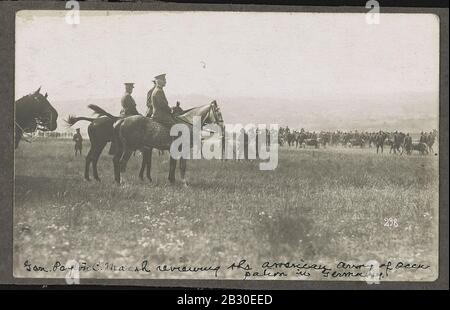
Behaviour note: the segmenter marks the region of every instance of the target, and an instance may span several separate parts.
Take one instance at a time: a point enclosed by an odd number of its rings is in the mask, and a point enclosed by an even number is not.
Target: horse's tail
[[[105,111],[105,110],[98,106],[93,104],[89,104],[88,107],[89,108],[94,111],[94,112],[100,116],[106,116],[111,119],[115,121],[119,119],[119,117],[111,115],[111,114]]]
[[[64,121],[70,126],[72,126],[79,121],[87,121],[91,122],[96,119],[95,118],[83,117],[77,117],[70,115],[69,115],[68,119]]]

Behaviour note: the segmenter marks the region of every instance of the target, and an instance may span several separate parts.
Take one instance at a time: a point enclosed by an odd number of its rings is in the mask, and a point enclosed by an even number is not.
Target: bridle
[[[217,104],[214,100],[210,105],[208,112],[202,125],[209,119],[213,124],[219,124],[223,123],[223,118],[222,118],[220,113],[219,113]]]
[[[25,128],[20,125],[16,120],[14,122],[16,127],[20,130],[22,137],[23,140],[29,143],[31,143],[34,138],[32,134],[36,129],[42,130],[47,129],[47,125],[51,123],[53,119],[53,115],[51,111],[42,113],[44,115],[48,117],[44,118],[40,116],[33,118],[36,124],[36,128],[35,129],[30,131],[29,128]],[[39,98],[34,94],[30,94],[31,99],[38,102],[40,104],[42,103],[41,102]],[[42,120],[44,119],[45,121]]]
[[[20,126],[15,120],[15,126],[16,126],[20,129],[22,137],[22,138],[25,142],[32,143],[33,138],[32,134],[25,131],[26,130],[21,127],[23,126]],[[27,134],[28,136],[28,137],[26,136]],[[28,140],[29,139],[31,140]]]

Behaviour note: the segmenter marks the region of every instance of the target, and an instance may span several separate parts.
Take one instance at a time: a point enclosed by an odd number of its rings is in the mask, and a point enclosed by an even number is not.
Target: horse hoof
[[[101,182],[101,179],[97,177],[97,178],[94,179],[98,182]]]
[[[89,182],[90,180],[90,178],[89,177],[85,177],[85,180]]]

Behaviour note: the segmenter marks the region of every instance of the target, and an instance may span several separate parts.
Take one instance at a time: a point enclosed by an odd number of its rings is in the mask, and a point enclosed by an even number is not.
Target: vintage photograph
[[[436,281],[439,273],[439,64],[440,21],[436,15],[421,13],[337,13],[218,11],[129,11],[85,10],[21,10],[16,13],[15,46],[15,128],[13,232],[13,272],[15,278],[61,278],[72,284],[88,279],[191,279],[364,281],[370,284],[388,281]]]

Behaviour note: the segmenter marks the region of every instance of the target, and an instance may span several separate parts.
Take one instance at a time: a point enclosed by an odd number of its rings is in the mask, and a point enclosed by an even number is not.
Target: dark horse
[[[107,143],[112,141],[114,129],[114,120],[106,116],[102,116],[97,118],[81,117],[69,116],[67,123],[72,126],[79,121],[86,121],[90,122],[88,129],[88,134],[91,144],[91,146],[85,160],[85,171],[84,176],[86,180],[90,180],[90,166],[92,163],[93,176],[95,180],[100,181],[97,168],[98,161],[101,154]],[[139,175],[140,179],[143,180],[143,174],[146,167],[148,176],[150,167],[146,166],[146,159],[148,155],[146,150],[143,154],[143,158]],[[96,105],[88,105],[92,110],[96,111]]]
[[[135,150],[139,150],[146,154],[143,159],[146,163],[148,168],[147,173],[147,177],[151,180],[150,172],[151,166],[151,159],[153,147],[160,150],[169,150],[174,137],[170,136],[170,128],[159,123],[150,118],[138,115],[126,117],[120,125],[117,131],[119,136],[114,140],[118,142],[113,159],[115,179],[116,183],[120,183],[120,173],[124,171],[130,157]],[[192,130],[193,118],[196,116],[200,117],[202,126],[208,124],[216,124],[223,127],[223,120],[220,111],[215,100],[209,104],[199,107],[187,110],[182,114],[175,117],[179,122],[189,125],[190,133],[192,138]],[[169,182],[174,183],[175,181],[176,159],[170,156]],[[185,175],[186,169],[186,158],[180,158],[180,169],[182,181],[186,185]],[[106,116],[116,122],[119,118],[110,114],[99,107],[95,107],[95,111],[102,116]]]
[[[25,133],[30,133],[34,132],[38,129],[42,131],[56,131],[58,114],[57,112],[50,103],[47,98],[48,96],[46,92],[44,96],[40,92],[41,87],[34,92],[19,99],[15,103],[15,148],[17,148],[21,139],[23,138]]]

